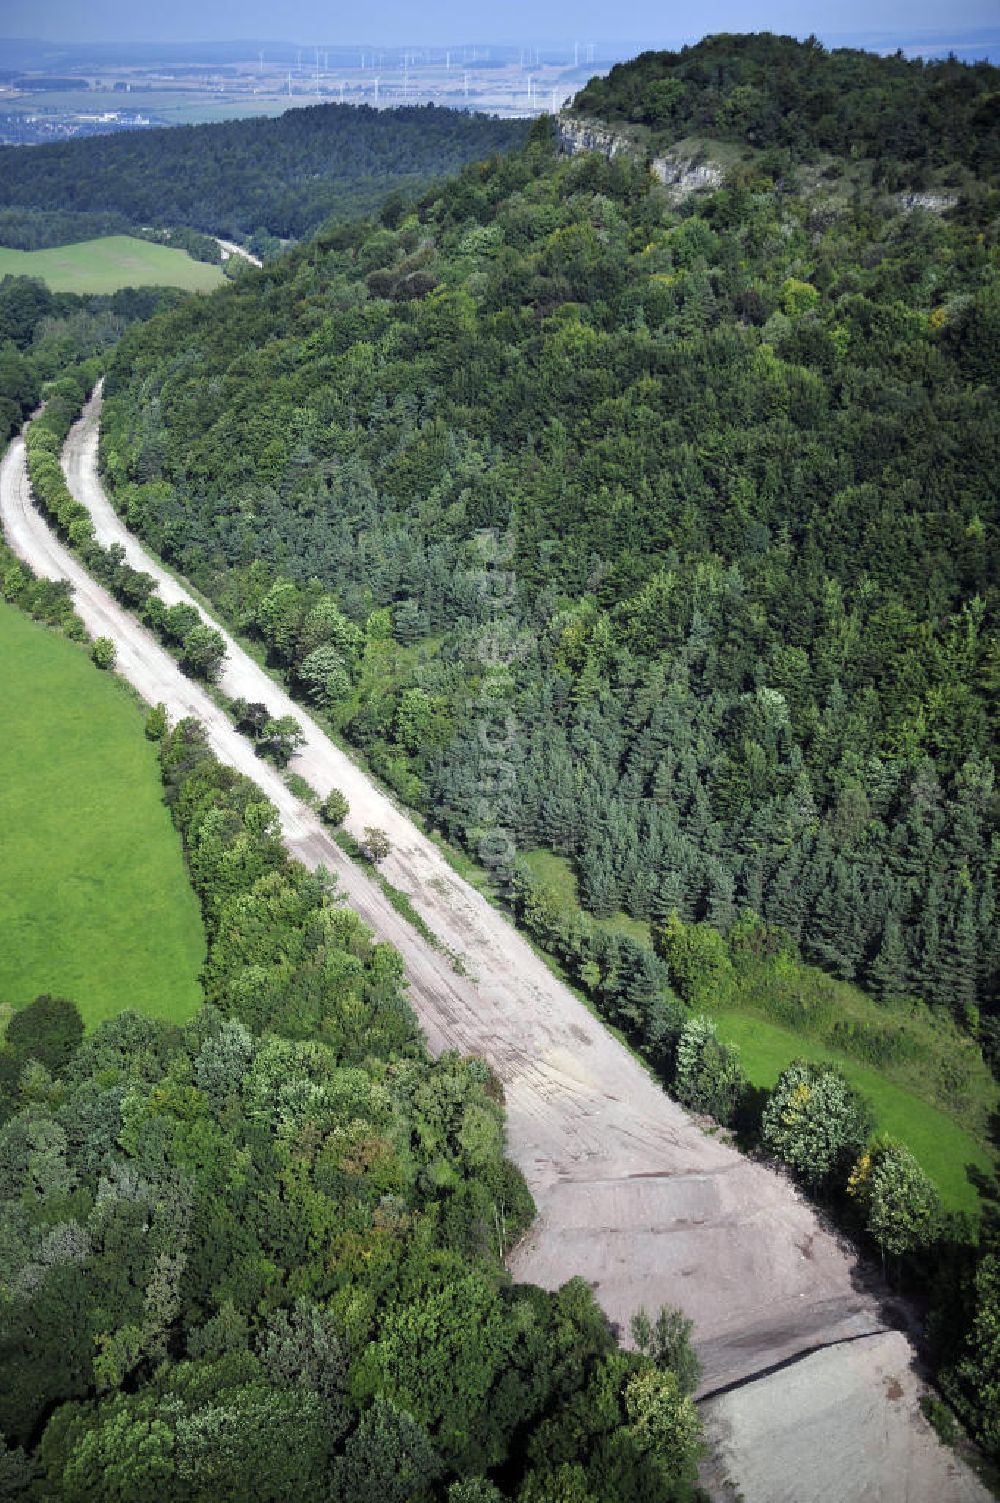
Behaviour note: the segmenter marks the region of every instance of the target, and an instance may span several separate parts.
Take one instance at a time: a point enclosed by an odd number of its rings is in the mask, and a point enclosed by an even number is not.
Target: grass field
[[[834,1062],[871,1103],[880,1129],[906,1142],[936,1184],[948,1209],[976,1211],[979,1197],[966,1169],[970,1165],[987,1174],[995,1165],[986,1137],[988,1118],[998,1108],[998,1087],[969,1041],[956,1037],[948,1025],[918,1011],[912,1015],[884,1007],[856,987],[838,981],[801,962],[751,966],[733,978],[713,1004],[705,1005],[724,1041],[739,1045],[744,1070],[753,1085],[769,1088],[795,1057]],[[831,1044],[822,1034],[837,1021],[853,1024],[858,1034],[891,1033],[901,1036],[901,1058],[880,1069]],[[568,859],[538,849],[521,856],[535,878],[550,888],[568,909],[578,905],[576,876]],[[621,913],[600,923],[607,930],[650,943],[650,926]],[[961,1087],[945,1097],[942,1088],[943,1064],[964,1065]],[[774,1020],[774,1013],[791,1019],[795,1027]]]
[[[40,277],[54,292],[111,293],[122,288],[152,285],[177,287],[191,291],[209,291],[223,284],[224,278],[220,267],[196,261],[184,251],[148,242],[130,236],[118,235],[30,252],[0,247],[0,275]]]
[[[979,1195],[966,1171],[969,1165],[988,1175],[995,1166],[989,1150],[948,1116],[892,1081],[875,1068],[862,1065],[845,1054],[768,1021],[740,1012],[721,1011],[712,1013],[721,1040],[739,1045],[742,1063],[752,1084],[771,1088],[783,1070],[796,1056],[835,1064],[872,1105],[879,1129],[906,1143],[937,1186],[947,1209],[977,1212]]]
[[[206,951],[199,909],[184,868],[180,842],[162,800],[155,747],[144,738],[140,713],[118,682],[94,669],[86,652],[0,602],[0,661],[4,666],[4,730],[0,746],[0,1002],[21,1006],[45,992],[75,1000],[88,1027],[126,1007],[178,1021],[190,1016],[201,1002],[198,975]]]

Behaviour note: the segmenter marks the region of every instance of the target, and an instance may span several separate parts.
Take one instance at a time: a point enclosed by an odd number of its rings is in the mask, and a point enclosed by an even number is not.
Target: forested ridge
[[[936,61],[902,56],[882,57],[856,49],[840,48],[829,52],[813,38],[800,45],[790,38],[765,33],[747,36],[718,34],[677,52],[648,52],[591,80],[572,102],[573,113],[648,127],[656,141],[666,142],[691,134],[788,151],[794,161],[827,151],[873,160],[875,179],[890,182],[902,172],[909,188],[922,188],[935,168],[986,178],[1000,170],[1000,69],[984,61],[968,66],[951,57]]]
[[[511,780],[497,788],[489,816],[525,849],[543,845],[572,859],[590,913],[707,920],[724,933],[749,908],[838,976],[859,979],[882,995],[916,994],[975,1028],[995,1006],[997,973],[996,624],[997,283],[995,219],[911,211],[870,189],[808,194],[745,163],[718,192],[676,208],[636,162],[558,159],[542,125],[527,152],[467,170],[399,224],[336,230],[239,288],[127,336],[113,372],[102,453],[132,523],[265,641],[277,660],[401,793],[456,839],[477,846],[488,748],[480,732],[481,638],[495,610],[483,587],[483,529],[504,540],[502,567],[514,581],[505,617],[518,651],[492,688],[518,728]],[[317,624],[326,591],[355,628],[334,640]],[[379,609],[390,614],[377,651],[366,651],[361,630]]]
[[[37,146],[0,148],[0,212],[0,233],[10,245],[51,243],[52,224],[58,221],[66,238],[87,239],[96,216],[104,216],[120,230],[120,218],[132,225],[187,226],[212,234],[243,239],[261,230],[282,238],[302,238],[330,217],[347,218],[375,211],[391,190],[416,190],[472,160],[520,145],[526,136],[525,123],[427,106],[380,110],[365,106],[326,104],[292,110],[275,119],[261,118],[102,136]],[[69,215],[80,214],[79,228],[69,228]]]

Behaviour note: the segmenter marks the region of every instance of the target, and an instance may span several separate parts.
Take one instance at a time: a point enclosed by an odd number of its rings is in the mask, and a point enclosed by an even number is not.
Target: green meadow
[[[993,1156],[986,1146],[943,1111],[887,1077],[881,1070],[860,1063],[841,1051],[824,1046],[816,1040],[748,1013],[710,1010],[721,1041],[738,1045],[743,1065],[753,1086],[772,1088],[783,1070],[795,1058],[831,1062],[868,1099],[876,1116],[878,1129],[905,1143],[937,1186],[943,1203],[948,1210],[978,1212],[979,1194],[967,1170],[989,1175],[995,1168]]]
[[[184,251],[123,235],[116,235],[30,252],[0,247],[0,275],[39,277],[55,292],[108,294],[124,288],[151,285],[176,287],[190,291],[210,291],[223,284],[224,278],[220,267],[196,261]]]
[[[200,1003],[199,972],[205,955],[205,942],[198,906],[185,872],[180,842],[162,798],[155,746],[144,737],[140,712],[116,678],[98,672],[83,649],[0,603],[0,660],[4,693],[4,730],[0,746],[0,1003],[21,1007],[43,992],[69,998],[78,1005],[88,1027],[125,1008],[180,1021],[191,1015]]]

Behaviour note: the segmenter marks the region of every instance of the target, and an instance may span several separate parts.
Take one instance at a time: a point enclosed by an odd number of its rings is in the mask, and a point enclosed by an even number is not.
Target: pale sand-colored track
[[[238,244],[218,237],[214,237],[220,249],[223,261],[228,260],[232,255],[244,260],[259,270],[263,265],[262,260]]]
[[[783,1176],[744,1158],[698,1128],[552,974],[510,924],[448,866],[437,849],[228,635],[221,689],[298,717],[308,740],[291,765],[321,794],[336,785],[350,801],[349,830],[382,826],[393,844],[383,868],[445,945],[464,959],[463,976],[394,911],[377,887],[347,858],[271,767],[257,759],[215,704],[63,548],[30,502],[21,440],[11,446],[0,473],[0,512],[10,545],[41,575],[70,580],[86,628],[116,641],[119,670],[149,702],[164,701],[172,718],[193,714],[204,722],[215,754],[254,778],[278,808],[289,851],[312,867],[322,864],[336,873],[349,903],[403,955],[412,1002],[434,1051],[452,1048],[485,1056],[505,1084],[509,1152],[524,1172],[538,1205],[537,1225],[509,1260],[514,1277],[554,1287],[577,1272],[590,1282],[609,1317],[623,1327],[638,1305],[680,1304],[695,1321],[707,1395],[809,1352],[823,1352],[706,1402],[704,1411],[716,1455],[710,1479],[715,1492],[733,1478],[749,1503],[874,1500],[943,1503],[986,1498],[973,1477],[940,1447],[918,1411],[913,1349],[901,1334],[887,1330],[877,1295],[859,1283],[854,1258]],[[63,463],[73,494],[89,508],[102,543],[121,542],[133,564],[151,573],[168,603],[189,597],[126,531],[103,493],[96,471],[99,395],[67,440]]]

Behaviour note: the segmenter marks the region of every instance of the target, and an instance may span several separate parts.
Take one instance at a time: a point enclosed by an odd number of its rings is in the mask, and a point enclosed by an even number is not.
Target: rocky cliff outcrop
[[[595,151],[610,159],[623,152],[637,151],[633,144],[610,127],[597,121],[578,119],[561,115],[558,120],[558,134],[561,148],[567,155],[576,155],[584,152]]]
[[[699,191],[713,191],[721,187],[724,180],[724,170],[720,165],[710,160],[697,160],[680,154],[668,154],[661,157],[653,157],[650,161],[650,169],[659,180],[680,197]]]
[[[934,213],[943,213],[955,207],[958,201],[957,195],[939,192],[915,191],[900,195],[900,201],[904,210],[908,212],[920,207]]]
[[[679,199],[700,191],[713,191],[723,184],[724,169],[717,163],[672,150],[660,156],[648,156],[640,144],[603,122],[591,119],[580,119],[563,115],[558,119],[558,135],[562,150],[570,155],[591,151],[599,152],[610,160],[623,153],[645,159],[650,170],[668,189],[672,196]]]

